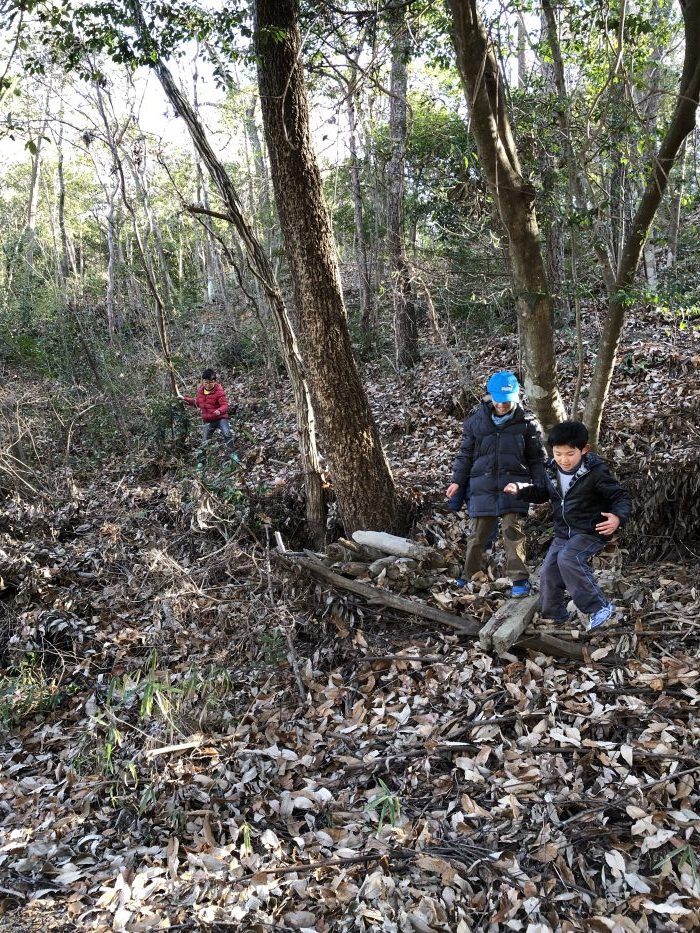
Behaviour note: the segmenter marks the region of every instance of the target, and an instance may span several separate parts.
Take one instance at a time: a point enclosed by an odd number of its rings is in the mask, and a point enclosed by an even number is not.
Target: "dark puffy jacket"
[[[542,502],[551,500],[555,537],[568,538],[580,533],[597,536],[603,540],[609,540],[609,536],[600,535],[595,529],[595,525],[604,520],[601,512],[610,512],[618,516],[622,525],[629,519],[632,505],[629,493],[612,474],[606,464],[596,454],[587,453],[583,457],[565,496],[561,496],[556,462],[552,459],[546,463],[545,484],[527,485],[520,487],[516,498],[529,502]]]
[[[210,392],[206,392],[201,384],[198,389],[196,399],[189,397],[183,397],[184,401],[191,406],[199,408],[204,422],[212,422],[229,416],[228,402],[224,390],[220,384],[216,383]]]
[[[511,482],[544,485],[544,469],[545,455],[539,425],[534,415],[527,413],[518,405],[512,418],[500,426],[496,426],[491,417],[493,410],[489,402],[485,402],[464,422],[461,449],[453,465],[452,481],[463,487],[469,482],[469,513],[471,517],[496,516],[511,512],[528,512],[528,504],[503,492],[504,486]]]

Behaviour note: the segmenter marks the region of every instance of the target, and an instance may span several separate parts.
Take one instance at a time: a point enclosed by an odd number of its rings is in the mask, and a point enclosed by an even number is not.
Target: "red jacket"
[[[224,418],[228,418],[229,411],[227,399],[224,391],[221,385],[216,383],[211,391],[206,392],[201,384],[197,392],[196,399],[189,397],[183,396],[183,400],[189,405],[199,408],[204,422],[212,422]]]

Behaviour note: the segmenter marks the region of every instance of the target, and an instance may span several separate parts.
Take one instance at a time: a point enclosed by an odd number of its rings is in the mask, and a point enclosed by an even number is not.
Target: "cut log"
[[[520,600],[514,605],[512,601],[508,604],[509,614],[492,634],[492,642],[493,650],[500,654],[506,651],[519,640],[532,620],[537,609],[537,597],[530,596]]]
[[[480,646],[485,650],[495,650],[501,654],[514,644],[521,636],[534,616],[538,601],[538,596],[534,594],[524,598],[507,600],[483,627],[479,635]],[[530,581],[532,585],[538,583],[540,571],[539,567],[531,574]]]
[[[425,561],[430,561],[434,567],[436,561],[440,561],[444,564],[447,557],[442,555],[436,549],[421,545],[404,538],[381,532],[360,530],[352,533],[353,540],[359,544],[378,549],[385,553],[402,557],[410,557]]]

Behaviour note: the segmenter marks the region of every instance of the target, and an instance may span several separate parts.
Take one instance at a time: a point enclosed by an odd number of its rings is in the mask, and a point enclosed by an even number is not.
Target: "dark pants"
[[[233,450],[234,442],[228,419],[223,418],[218,420],[203,423],[202,434],[202,443],[209,441],[217,429],[220,430],[228,446]]]
[[[568,592],[575,605],[582,613],[590,615],[607,605],[608,601],[595,580],[590,564],[590,559],[604,547],[605,541],[595,535],[577,534],[568,539],[555,538],[548,551],[543,564],[540,579],[540,610],[543,617],[560,621],[566,620],[567,616],[565,592]]]

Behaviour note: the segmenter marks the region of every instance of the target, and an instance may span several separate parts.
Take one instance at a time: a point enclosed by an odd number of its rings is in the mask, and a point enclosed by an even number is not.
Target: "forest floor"
[[[297,547],[303,518],[290,392],[243,376],[230,391],[245,452],[243,468],[231,468],[217,447],[199,470],[194,451],[116,455],[81,470],[78,426],[73,460],[56,451],[45,491],[5,496],[0,513],[0,727],[0,928],[12,933],[37,930],[454,931],[690,930],[700,928],[700,589],[698,585],[698,430],[700,335],[688,329],[655,336],[643,313],[629,328],[604,427],[605,452],[636,494],[636,519],[598,568],[619,609],[617,624],[589,636],[576,624],[567,634],[587,645],[586,664],[515,648],[503,658],[481,651],[478,642],[321,586],[279,559],[269,541],[273,530]],[[412,373],[399,377],[378,363],[365,368],[366,384],[397,482],[417,504],[413,538],[461,555],[467,521],[446,511],[444,493],[460,434],[456,378],[447,362],[432,354]],[[503,600],[497,547],[487,577],[470,592],[455,592],[445,574],[425,597],[470,619],[486,619]],[[464,358],[476,386],[495,368],[512,365],[513,339],[503,337]],[[549,534],[546,506],[531,519],[532,561],[543,553]],[[4,371],[5,392],[20,382],[20,374]]]

